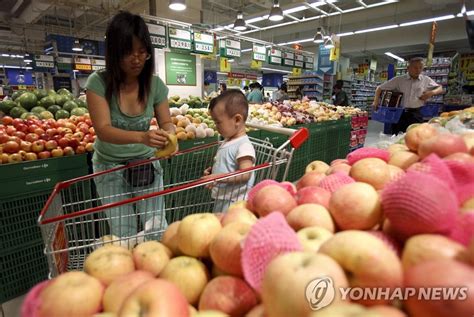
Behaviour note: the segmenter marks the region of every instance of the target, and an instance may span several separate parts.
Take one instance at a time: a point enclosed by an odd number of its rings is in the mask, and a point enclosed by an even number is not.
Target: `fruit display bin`
[[[7,251],[3,250],[0,256],[0,304],[23,294],[36,284],[48,278],[48,263],[44,253],[44,244],[42,240],[19,249]]]

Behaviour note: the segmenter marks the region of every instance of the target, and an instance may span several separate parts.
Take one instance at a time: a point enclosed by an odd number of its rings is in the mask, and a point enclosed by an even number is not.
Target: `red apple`
[[[443,259],[425,262],[410,268],[405,271],[405,286],[416,289],[422,288],[427,289],[442,287],[449,291],[452,287],[458,290],[462,286],[465,291],[463,295],[456,291],[457,299],[447,299],[443,298],[444,290],[438,294],[431,292],[432,296],[436,296],[438,300],[428,300],[421,296],[411,296],[403,303],[411,317],[421,317],[428,316],[433,317],[456,316],[472,316],[474,304],[474,269],[470,266],[451,259]],[[449,274],[445,271],[449,268]]]
[[[199,301],[199,311],[212,310],[220,311],[231,316],[243,316],[258,304],[257,296],[251,287],[243,280],[235,277],[227,276],[222,276],[213,279],[208,283],[203,292]]]
[[[20,149],[20,147],[18,143],[13,141],[7,141],[7,142],[3,144],[3,151],[6,153],[10,154],[17,153]]]
[[[257,192],[254,198],[252,207],[253,211],[257,213],[262,217],[267,215],[272,212],[276,211],[280,212],[284,215],[288,214],[291,210],[297,206],[296,200],[294,198],[287,190],[278,185],[268,185]]]
[[[60,119],[56,121],[56,125],[59,129],[59,127],[64,127],[67,121],[66,119]]]
[[[184,295],[180,292],[179,288],[172,283],[162,279],[154,279],[143,284],[136,288],[124,302],[120,310],[119,317],[164,316],[172,316],[189,317],[190,315],[189,305]]]
[[[46,130],[46,134],[47,134],[51,137],[57,134],[58,133],[57,129],[53,128],[49,128]]]
[[[73,133],[76,132],[76,128],[77,128],[75,124],[71,122],[66,122],[64,126],[72,131]]]
[[[49,151],[43,151],[38,153],[38,158],[41,159],[46,159],[51,157],[51,152]]]
[[[34,132],[35,133],[39,135],[41,135],[45,134],[45,130],[39,127],[35,129]]]
[[[19,131],[22,132],[26,134],[28,131],[28,127],[27,125],[22,123],[23,124],[18,124],[16,128],[18,132]]]
[[[84,137],[83,141],[87,143],[92,143],[94,140],[94,136],[90,134],[86,134]]]
[[[31,142],[31,143],[39,139],[39,136],[37,134],[33,133],[28,133],[25,137],[25,141]]]
[[[39,126],[35,124],[32,124],[28,126],[28,132],[31,133],[35,133],[35,131],[38,127],[39,129]]]
[[[9,137],[9,135],[5,132],[0,132],[0,144],[6,143],[8,141]]]
[[[73,138],[78,139],[76,140],[82,141],[84,138],[85,134],[81,132],[76,132],[73,134]]]
[[[62,137],[57,141],[58,145],[58,146],[62,147],[60,148],[65,148],[69,146],[69,140],[67,138],[63,137]]]
[[[1,120],[4,125],[12,125],[13,123],[13,118],[9,116],[4,116]]]
[[[3,164],[7,164],[9,161],[9,155],[7,153],[4,153],[0,154],[0,163]]]
[[[45,143],[45,149],[50,151],[57,148],[58,147],[58,143],[57,142],[53,140],[50,140]]]
[[[84,146],[82,145],[78,145],[80,146],[77,146],[75,150],[76,154],[82,154],[86,153],[86,150]]]
[[[13,126],[7,126],[6,129],[6,133],[11,136],[17,131],[15,127]]]
[[[85,148],[87,152],[92,152],[94,151],[94,147],[93,143],[87,143]]]
[[[14,153],[9,155],[9,161],[7,162],[12,163],[17,163],[22,161],[23,159],[22,160],[22,155],[19,153]]]
[[[19,118],[15,118],[12,123],[12,125],[16,127],[18,124],[26,123],[25,122],[24,120]]]
[[[12,141],[18,144],[19,146],[21,142],[21,139],[19,137],[15,136],[10,136],[8,140],[8,141]]]
[[[37,160],[38,158],[36,153],[32,152],[27,152],[29,153],[26,153],[25,159],[26,161],[30,161]]]
[[[331,197],[331,193],[327,190],[316,186],[309,186],[298,190],[298,191],[295,197],[298,205],[305,204],[311,204],[309,203],[319,204],[327,208],[329,207],[329,201]]]
[[[74,149],[71,147],[67,146],[63,148],[64,157],[65,156],[71,156],[75,154]]]
[[[95,135],[95,131],[94,127],[90,127],[89,129],[89,133],[92,135]]]
[[[57,142],[62,138],[62,136],[58,134],[55,135],[50,138],[50,140],[53,140]]]
[[[32,146],[31,150],[34,152],[38,153],[43,151],[45,146],[45,141],[43,140],[37,140],[33,142],[32,141]]]
[[[298,190],[305,187],[312,186],[318,186],[321,180],[325,177],[326,177],[326,174],[315,171],[311,172],[308,172],[304,174],[302,178],[298,181],[297,186]]]
[[[30,152],[31,151],[32,143],[27,141],[22,141],[20,145],[21,150],[28,152]]]
[[[62,157],[64,154],[63,150],[60,148],[56,148],[52,150],[51,151],[51,156],[54,157]]]

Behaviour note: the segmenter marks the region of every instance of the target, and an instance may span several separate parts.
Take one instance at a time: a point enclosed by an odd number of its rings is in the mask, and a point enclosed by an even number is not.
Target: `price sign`
[[[213,53],[214,49],[214,38],[212,34],[208,34],[199,32],[195,32],[194,35],[194,51],[200,53],[208,54]]]
[[[152,24],[147,24],[150,35],[151,43],[152,41],[152,46],[156,48],[165,48],[166,46],[166,27],[162,25]]]
[[[265,45],[257,44],[254,43],[253,46],[253,60],[258,61],[262,61],[262,62],[266,61],[267,57],[266,53],[266,49]]]
[[[224,57],[231,57],[229,58],[237,57],[241,57],[241,45],[240,41],[239,41],[227,39],[225,40],[220,40],[219,44],[220,48],[220,55]]]
[[[185,30],[169,27],[168,29],[168,33],[170,41],[170,48],[175,49],[184,50],[188,50],[190,51],[192,47],[191,42],[191,32],[187,30]]]

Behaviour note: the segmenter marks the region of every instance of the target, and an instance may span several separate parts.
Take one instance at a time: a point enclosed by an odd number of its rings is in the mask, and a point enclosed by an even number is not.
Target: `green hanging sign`
[[[169,46],[172,49],[191,51],[192,47],[191,34],[192,33],[188,30],[181,29],[170,27],[168,28]]]
[[[236,58],[234,57],[240,58],[241,56],[241,45],[240,41],[233,40],[229,39],[224,39],[226,40],[220,40],[219,43],[220,51],[220,55],[221,57],[232,58]]]
[[[265,62],[267,59],[266,49],[265,45],[253,43],[253,60]]]
[[[283,66],[293,67],[294,65],[294,53],[288,52],[284,52],[283,56],[284,56],[282,63],[282,67]]]
[[[282,51],[274,48],[272,48],[268,50],[268,63],[270,64],[277,65],[281,65],[282,63]]]
[[[147,24],[150,35],[151,40],[153,48],[166,48],[166,27],[162,25],[154,24]]]
[[[209,54],[213,53],[214,49],[214,36],[211,34],[204,33],[200,32],[194,32],[194,51],[201,54]]]

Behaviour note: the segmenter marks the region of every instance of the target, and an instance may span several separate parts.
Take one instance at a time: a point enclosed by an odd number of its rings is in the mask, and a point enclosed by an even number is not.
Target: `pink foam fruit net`
[[[244,277],[248,284],[252,286],[256,291],[260,292],[261,285],[265,271],[270,262],[276,257],[281,254],[303,250],[295,232],[288,224],[283,214],[279,212],[272,212],[272,213],[260,219],[252,227],[243,244],[242,254],[241,258]]]

